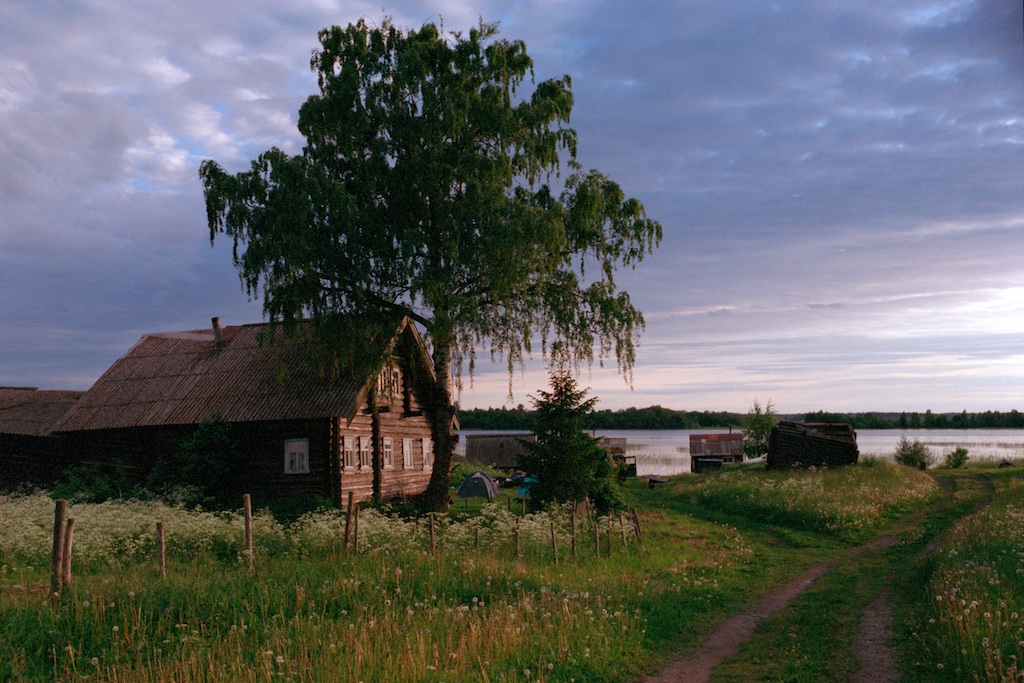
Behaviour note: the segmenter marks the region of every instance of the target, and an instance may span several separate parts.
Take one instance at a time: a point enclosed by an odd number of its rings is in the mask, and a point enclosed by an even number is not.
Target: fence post
[[[63,538],[62,561],[61,573],[62,575],[62,585],[67,586],[71,584],[72,578],[72,550],[75,522],[75,518],[68,518],[66,522]]]
[[[640,521],[637,513],[635,507],[632,510],[632,517],[636,536],[640,547],[643,548],[643,536]]]
[[[595,518],[592,521],[594,536],[595,557],[600,558],[600,540],[599,519]]]
[[[573,560],[575,561],[577,557],[576,542],[577,544],[576,533],[576,504],[574,504],[571,509],[571,551]]]
[[[475,549],[478,553],[480,550],[480,528],[478,527],[474,527],[475,543]]]
[[[156,534],[157,550],[158,568],[161,580],[166,578],[166,564],[165,543],[164,524],[161,520],[156,523]]]
[[[246,548],[245,552],[247,571],[252,574],[253,568],[253,535],[252,520],[251,495],[247,493],[243,495],[244,518],[245,526],[245,544]]]
[[[621,537],[624,549],[628,547],[623,515],[619,511],[619,522]]]
[[[358,556],[359,550],[359,507],[357,504],[354,508],[353,537],[353,554]]]
[[[520,553],[520,517],[516,517],[516,522],[514,530],[515,552],[515,557],[519,559]]]
[[[59,597],[62,587],[63,548],[64,530],[66,524],[68,503],[63,498],[55,501],[52,554],[51,559],[51,598]]]
[[[344,550],[346,554],[349,548],[350,532],[353,514],[353,491],[349,490],[347,498],[347,508],[344,538]]]
[[[612,536],[612,519],[611,512],[610,510],[607,517],[606,536],[606,540],[607,552],[610,557],[612,553],[612,544],[611,540]]]
[[[434,555],[435,549],[435,523],[434,514],[432,511],[429,515],[429,545],[430,553]]]
[[[550,529],[551,539],[553,551],[553,556],[555,565],[558,565],[558,554],[556,537],[555,524],[553,517],[550,521]]]

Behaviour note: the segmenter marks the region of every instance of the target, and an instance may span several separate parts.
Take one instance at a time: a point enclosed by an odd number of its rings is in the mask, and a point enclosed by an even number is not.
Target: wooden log
[[[51,594],[53,598],[59,597],[62,587],[63,547],[64,531],[67,519],[68,504],[66,500],[60,499],[55,501],[52,554],[51,555]]]
[[[72,550],[75,522],[75,518],[68,518],[66,522],[63,538],[62,561],[61,573],[62,575],[62,585],[67,586],[71,584],[72,576]]]
[[[245,524],[245,556],[248,573],[252,573],[253,569],[253,537],[252,518],[251,495],[247,493],[243,495],[244,520]]]
[[[158,521],[156,525],[157,558],[159,574],[161,579],[166,579],[166,557],[165,534],[164,522]]]

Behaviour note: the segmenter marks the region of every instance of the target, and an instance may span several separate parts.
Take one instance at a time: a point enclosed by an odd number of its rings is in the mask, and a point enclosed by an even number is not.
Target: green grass
[[[75,580],[56,602],[47,595],[52,503],[42,497],[0,499],[0,623],[5,624],[0,646],[0,680],[39,681],[263,681],[630,681],[662,661],[692,649],[722,619],[753,604],[765,591],[927,502],[935,490],[930,478],[919,472],[872,463],[846,471],[778,474],[749,469],[702,478],[684,477],[651,491],[630,481],[643,529],[642,544],[617,517],[599,520],[600,555],[596,554],[590,521],[578,521],[576,559],[572,559],[568,514],[511,514],[506,502],[467,511],[457,504],[452,515],[435,519],[435,553],[429,553],[427,520],[401,519],[365,510],[360,516],[360,555],[343,552],[344,517],[336,512],[311,514],[286,527],[269,515],[258,516],[256,570],[251,576],[244,570],[239,516],[193,513],[148,502],[70,506],[77,521]],[[152,529],[157,518],[168,527],[168,578],[161,581],[154,566]],[[550,533],[555,522],[559,561],[555,562]]]

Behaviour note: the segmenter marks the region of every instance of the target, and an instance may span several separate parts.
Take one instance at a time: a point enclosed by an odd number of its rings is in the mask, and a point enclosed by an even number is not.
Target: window
[[[402,444],[403,466],[404,469],[412,469],[413,465],[413,439],[409,438],[404,438]]]
[[[343,467],[346,469],[356,469],[357,465],[356,456],[356,451],[355,436],[343,436]]]
[[[428,438],[424,438],[422,443],[423,461],[423,469],[426,470],[431,468],[433,463],[433,447],[432,440]]]
[[[382,467],[385,469],[393,469],[394,465],[394,454],[393,439],[390,437],[384,437],[382,440]]]
[[[309,473],[309,443],[308,439],[287,439],[284,443],[284,474],[302,474]]]
[[[360,436],[359,461],[359,467],[368,469],[372,467],[372,452],[371,447],[372,437],[368,436]]]

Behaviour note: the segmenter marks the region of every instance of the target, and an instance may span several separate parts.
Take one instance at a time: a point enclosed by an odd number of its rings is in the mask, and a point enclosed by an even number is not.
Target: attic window
[[[400,387],[401,378],[398,369],[391,363],[382,368],[378,377],[378,383],[377,392],[379,396],[387,401],[398,394]]]
[[[284,443],[284,474],[306,474],[310,472],[309,461],[309,439],[286,439]]]

